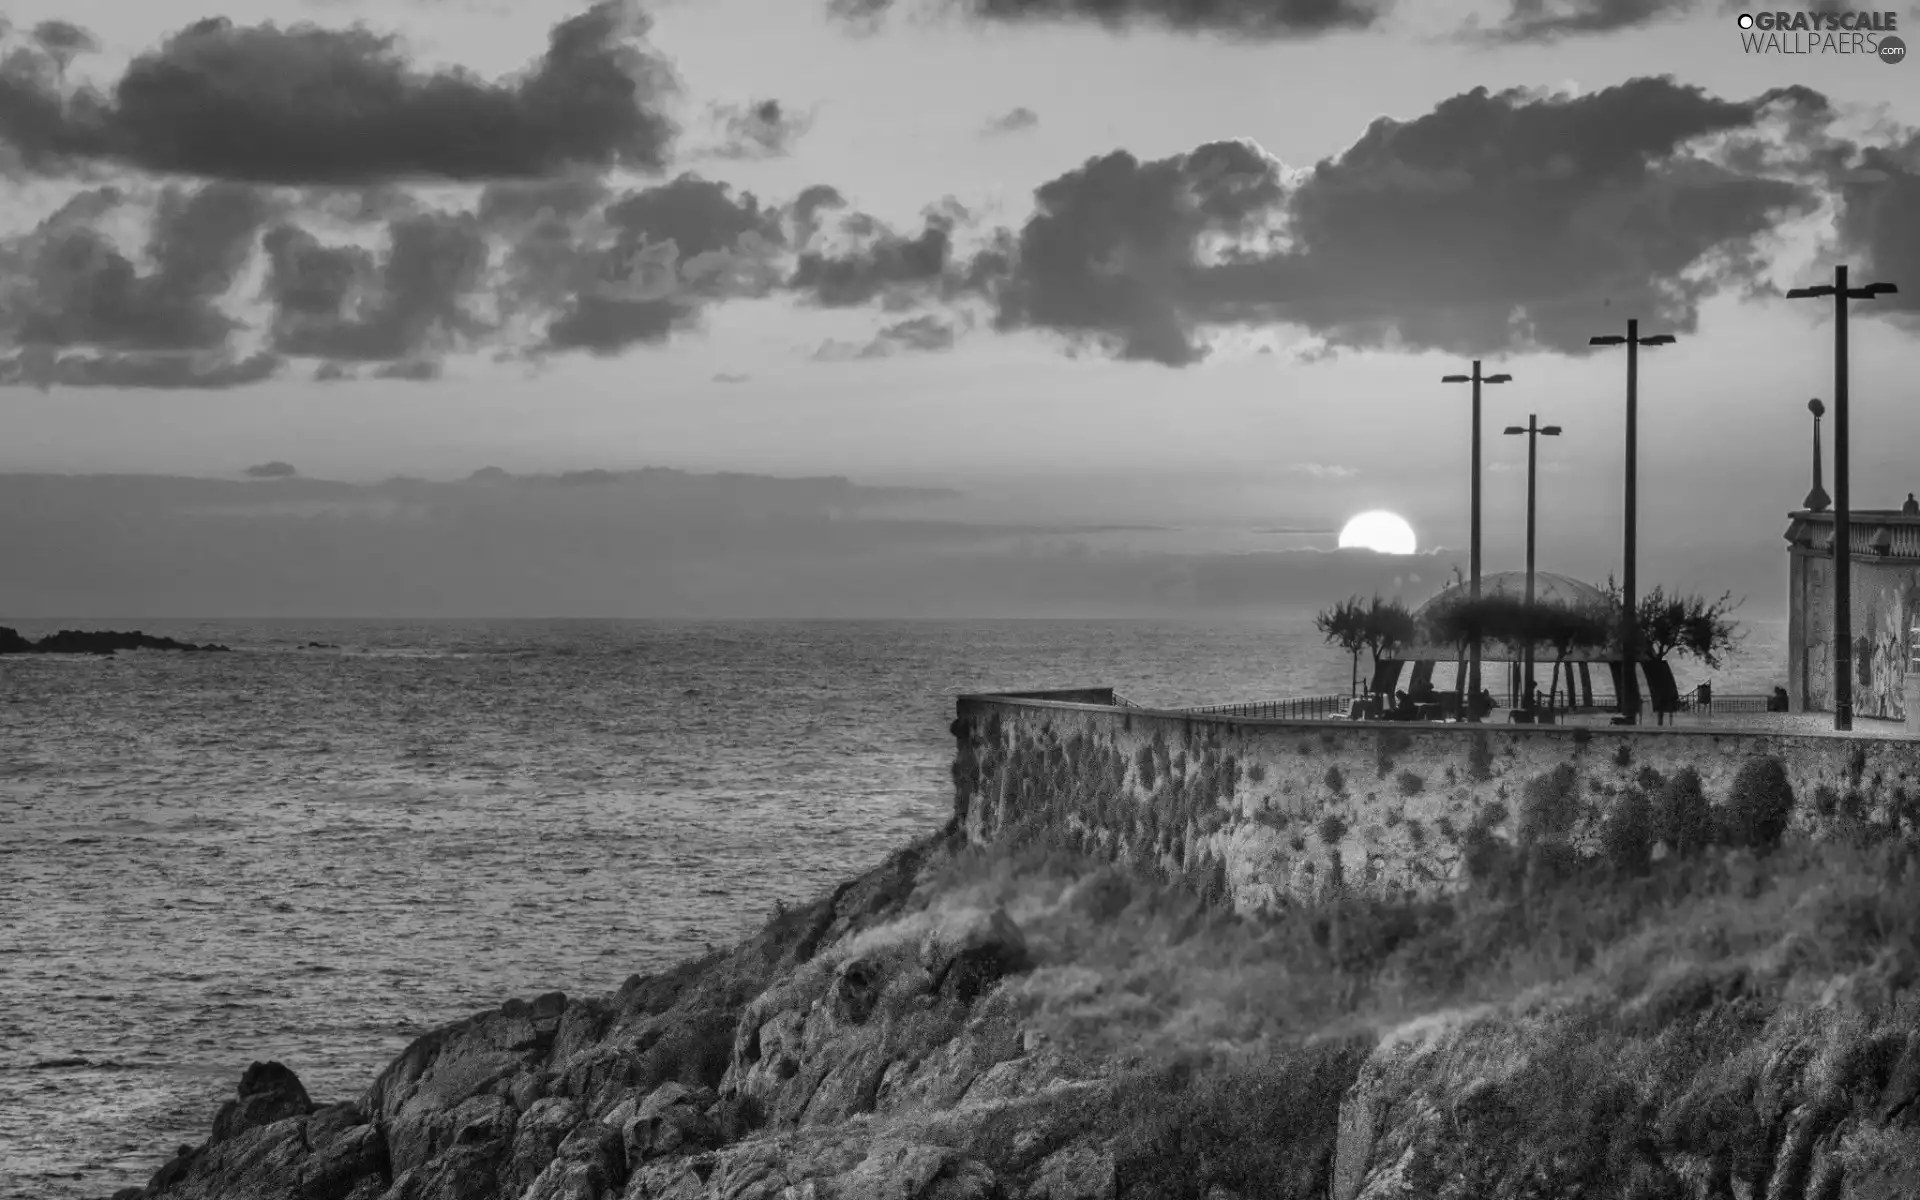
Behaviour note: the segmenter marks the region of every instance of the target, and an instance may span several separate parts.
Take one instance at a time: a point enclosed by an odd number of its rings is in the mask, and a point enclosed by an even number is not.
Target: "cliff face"
[[[994,845],[969,845],[959,832],[906,850],[815,904],[781,914],[736,948],[626,985],[612,997],[518,1000],[420,1037],[356,1100],[317,1106],[285,1066],[256,1063],[203,1142],[122,1197],[219,1200],[1160,1200],[1608,1197],[1864,1200],[1920,1194],[1920,834],[1911,814],[1856,812],[1822,832],[1773,812],[1759,836],[1733,837],[1747,818],[1727,801],[1706,814],[1714,834],[1656,861],[1564,860],[1566,830],[1540,826],[1451,897],[1404,900],[1339,895],[1258,920],[1234,916],[1179,878],[1162,882],[1051,840],[1043,807]]]

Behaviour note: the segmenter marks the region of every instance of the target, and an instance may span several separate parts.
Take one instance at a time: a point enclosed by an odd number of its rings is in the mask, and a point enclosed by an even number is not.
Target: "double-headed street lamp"
[[[1538,436],[1558,436],[1563,432],[1560,426],[1538,426],[1536,414],[1530,414],[1528,424],[1524,426],[1509,426],[1504,431],[1505,435],[1524,435],[1528,436],[1525,583],[1525,602],[1530,613],[1535,599],[1536,468]],[[1533,695],[1534,677],[1534,647],[1530,636],[1524,648],[1523,695],[1529,698]]]
[[[1625,479],[1622,622],[1621,642],[1623,691],[1619,699],[1623,717],[1627,724],[1638,724],[1640,705],[1637,672],[1638,668],[1636,578],[1637,554],[1637,380],[1639,348],[1672,344],[1677,340],[1670,334],[1639,336],[1637,319],[1628,319],[1626,336],[1604,335],[1590,337],[1591,346],[1627,345],[1627,365]]]
[[[1443,376],[1442,383],[1472,383],[1470,547],[1470,597],[1476,602],[1480,597],[1481,563],[1481,385],[1511,382],[1510,374],[1481,375],[1481,360],[1473,360],[1471,374],[1454,374]],[[1469,673],[1467,712],[1477,713],[1478,698],[1481,692],[1481,648],[1477,631],[1472,644]]]
[[[1898,292],[1890,282],[1849,287],[1847,266],[1837,265],[1833,284],[1789,289],[1785,296],[1792,299],[1833,297],[1835,307],[1835,370],[1834,397],[1835,485],[1833,494],[1834,646],[1835,691],[1834,730],[1845,731],[1852,729],[1852,669],[1850,569],[1851,565],[1849,489],[1848,360],[1848,300],[1869,300]]]

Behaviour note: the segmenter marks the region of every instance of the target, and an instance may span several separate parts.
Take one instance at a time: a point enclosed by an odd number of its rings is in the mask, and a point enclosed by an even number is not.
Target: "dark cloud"
[[[1548,42],[1570,37],[1608,33],[1639,27],[1686,15],[1705,6],[1703,0],[1510,0],[1510,8],[1503,21],[1489,30],[1469,32],[1474,38],[1506,43]]]
[[[265,353],[239,358],[218,354],[147,352],[115,353],[60,353],[45,348],[23,351],[0,361],[0,385],[28,385],[45,390],[55,386],[131,389],[185,390],[190,389],[219,390],[259,383],[277,375],[285,363],[280,357]]]
[[[352,370],[344,364],[334,361],[323,361],[314,370],[312,377],[315,382],[326,383],[349,381],[356,377]]]
[[[773,98],[744,104],[713,104],[710,111],[718,128],[720,140],[710,153],[718,157],[736,159],[767,159],[791,154],[794,143],[810,129],[813,121],[812,113],[795,113]]]
[[[262,464],[251,466],[245,470],[244,474],[252,478],[285,478],[297,475],[297,469],[291,464],[279,459]]]
[[[988,136],[1002,135],[1031,129],[1039,124],[1039,117],[1033,110],[1024,106],[1020,106],[988,121],[983,131]]]
[[[1866,149],[1858,167],[1848,173],[1839,186],[1842,199],[1838,221],[1840,240],[1847,250],[1861,255],[1865,261],[1851,273],[1852,283],[1892,282],[1902,290],[1860,306],[1861,313],[1911,316],[1920,312],[1920,133],[1915,133],[1901,145]]]
[[[752,377],[746,373],[724,372],[718,372],[712,378],[712,382],[724,384],[741,384],[749,381]]]
[[[397,40],[358,26],[338,31],[305,24],[237,26],[223,17],[198,21],[132,61],[108,93],[65,86],[58,57],[79,47],[73,40],[22,47],[0,59],[0,143],[36,172],[61,172],[88,162],[112,162],[153,171],[282,184],[337,184],[433,177],[465,181],[557,175],[577,166],[659,169],[676,131],[661,105],[677,89],[670,68],[644,44],[650,20],[626,0],[604,0],[553,28],[546,53],[519,77],[488,83],[461,71],[426,72],[413,65]]]
[[[627,191],[584,218],[569,219],[553,208],[520,226],[507,256],[501,294],[504,308],[526,322],[546,321],[545,348],[611,354],[635,344],[665,342],[674,331],[698,327],[702,306],[722,300],[765,296],[780,283],[779,254],[785,241],[780,210],[763,207],[756,197],[688,173],[659,186]]]
[[[928,0],[928,7],[986,22],[1089,22],[1115,30],[1135,26],[1153,26],[1185,33],[1216,33],[1250,39],[1279,39],[1370,27],[1382,16],[1390,0]],[[895,0],[827,0],[829,14],[858,28],[871,29],[896,6]]]
[[[803,249],[785,285],[823,307],[855,307],[879,300],[897,308],[951,287],[953,218],[938,212],[930,212],[920,233],[910,236],[896,232],[867,214],[855,213],[842,218],[838,229],[842,245]]]
[[[1103,344],[1121,358],[1185,365],[1204,355],[1193,340],[1188,306],[1193,302],[1203,238],[1247,236],[1274,217],[1285,195],[1278,164],[1248,142],[1217,142],[1172,158],[1145,163],[1119,150],[1038,188],[1035,214],[1022,230],[1013,257],[1013,272],[1000,292],[999,328],[1042,327]],[[990,252],[987,262],[1003,261]]]
[[[384,259],[357,245],[329,246],[295,225],[279,225],[263,238],[268,261],[266,293],[275,310],[268,333],[274,350],[284,355],[360,361],[394,361],[467,345],[493,327],[475,308],[487,293],[490,249],[474,217],[425,214],[392,222]]]
[[[144,253],[152,266],[139,268],[95,223],[120,205],[125,197],[113,188],[95,189],[79,194],[31,232],[0,246],[0,264],[18,283],[0,291],[0,338],[25,347],[86,347],[117,351],[193,351],[220,348],[239,324],[219,307],[253,252],[260,231],[275,206],[263,194],[243,184],[213,183],[191,190],[174,185],[160,192]]]
[[[1640,79],[1576,98],[1480,89],[1454,97],[1415,121],[1380,119],[1348,150],[1287,185],[1273,161],[1245,142],[1213,143],[1188,154],[1145,164],[1119,151],[1044,185],[1015,246],[987,251],[973,265],[997,290],[1000,328],[1042,327],[1103,345],[1120,356],[1183,366],[1204,356],[1203,326],[1290,324],[1320,336],[1328,346],[1428,349],[1474,354],[1532,347],[1583,354],[1595,322],[1628,312],[1682,333],[1694,329],[1700,300],[1755,269],[1754,246],[1786,217],[1816,208],[1818,161],[1739,153],[1772,120],[1816,127],[1832,116],[1822,96],[1790,88],[1745,101],[1724,101],[1666,79]],[[1688,145],[1715,135],[1736,140],[1733,150],[1711,154]],[[1739,164],[1760,158],[1770,165],[1765,173]]]

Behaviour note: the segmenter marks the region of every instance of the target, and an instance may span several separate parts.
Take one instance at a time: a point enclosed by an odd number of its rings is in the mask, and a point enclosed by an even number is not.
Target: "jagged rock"
[[[346,1200],[364,1181],[375,1180],[384,1189],[391,1179],[391,1161],[384,1135],[378,1127],[363,1123],[346,1128],[321,1141],[314,1138],[313,1124],[310,1120],[307,1134],[312,1153],[298,1171],[299,1193],[303,1200]]]
[[[159,1193],[169,1200],[231,1200],[235,1196],[252,1200],[300,1200],[299,1180],[301,1168],[310,1158],[305,1141],[305,1116],[297,1116],[266,1124],[246,1127],[222,1140],[211,1142],[191,1159],[184,1173]]]
[[[958,1097],[979,1073],[1019,1053],[1018,1030],[1009,1022],[986,1022],[973,1028],[982,1035],[970,1049],[953,1052],[942,1075],[908,1085],[924,1060],[947,1046],[966,1023],[969,1009],[1005,976],[1029,968],[1032,958],[1023,936],[1005,912],[997,909],[949,931],[871,945],[859,956],[814,964],[778,982],[749,1004],[735,1031],[732,1060],[720,1091],[728,1105],[748,1104],[773,1126],[816,1125],[879,1109],[882,1099]]]
[[[715,1101],[712,1089],[690,1089],[678,1082],[669,1082],[660,1086],[637,1106],[633,1116],[620,1124],[627,1161],[635,1164],[653,1158],[712,1148],[719,1140],[719,1130],[706,1111]]]
[[[987,1165],[944,1146],[909,1144],[877,1144],[860,1165],[831,1181],[830,1192],[838,1200],[996,1200],[1003,1193],[994,1172]]]
[[[1107,1200],[1114,1195],[1115,1185],[1114,1160],[1110,1149],[1086,1144],[1075,1144],[1059,1151],[1044,1160],[1026,1194],[1027,1200]]]
[[[0,626],[0,654],[86,654],[109,655],[121,650],[145,649],[196,652],[229,652],[229,647],[216,644],[193,644],[166,637],[148,635],[138,631],[97,631],[63,630],[34,641],[25,638],[12,628]]]
[[[565,1097],[548,1097],[533,1102],[521,1116],[516,1127],[509,1170],[506,1177],[509,1191],[516,1196],[535,1181],[553,1160],[561,1144],[570,1132],[585,1119],[584,1109],[577,1100]]]
[[[517,1000],[417,1039],[376,1081],[362,1101],[362,1107],[386,1129],[395,1172],[401,1175],[422,1164],[457,1127],[470,1121],[477,1109],[450,1126],[448,1114],[476,1098],[487,1101],[485,1110],[510,1125],[518,1110],[508,1098],[488,1093],[498,1082],[541,1067],[553,1041],[565,1003],[564,994],[550,993],[530,1003]]]
[[[265,1063],[255,1062],[249,1066],[239,1082],[236,1099],[226,1103],[215,1117],[210,1141],[217,1143],[252,1128],[311,1113],[314,1106],[305,1089],[293,1071],[277,1061]]]
[[[526,1191],[520,1200],[598,1200],[621,1187],[627,1179],[627,1161],[620,1133],[600,1122],[584,1121],[562,1141],[554,1158]]]

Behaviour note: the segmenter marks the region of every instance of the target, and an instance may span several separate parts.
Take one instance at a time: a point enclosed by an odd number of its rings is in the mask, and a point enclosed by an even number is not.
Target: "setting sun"
[[[1417,548],[1417,541],[1413,530],[1406,520],[1393,513],[1375,510],[1358,514],[1349,520],[1338,535],[1339,548],[1363,548],[1386,554],[1413,554]]]

